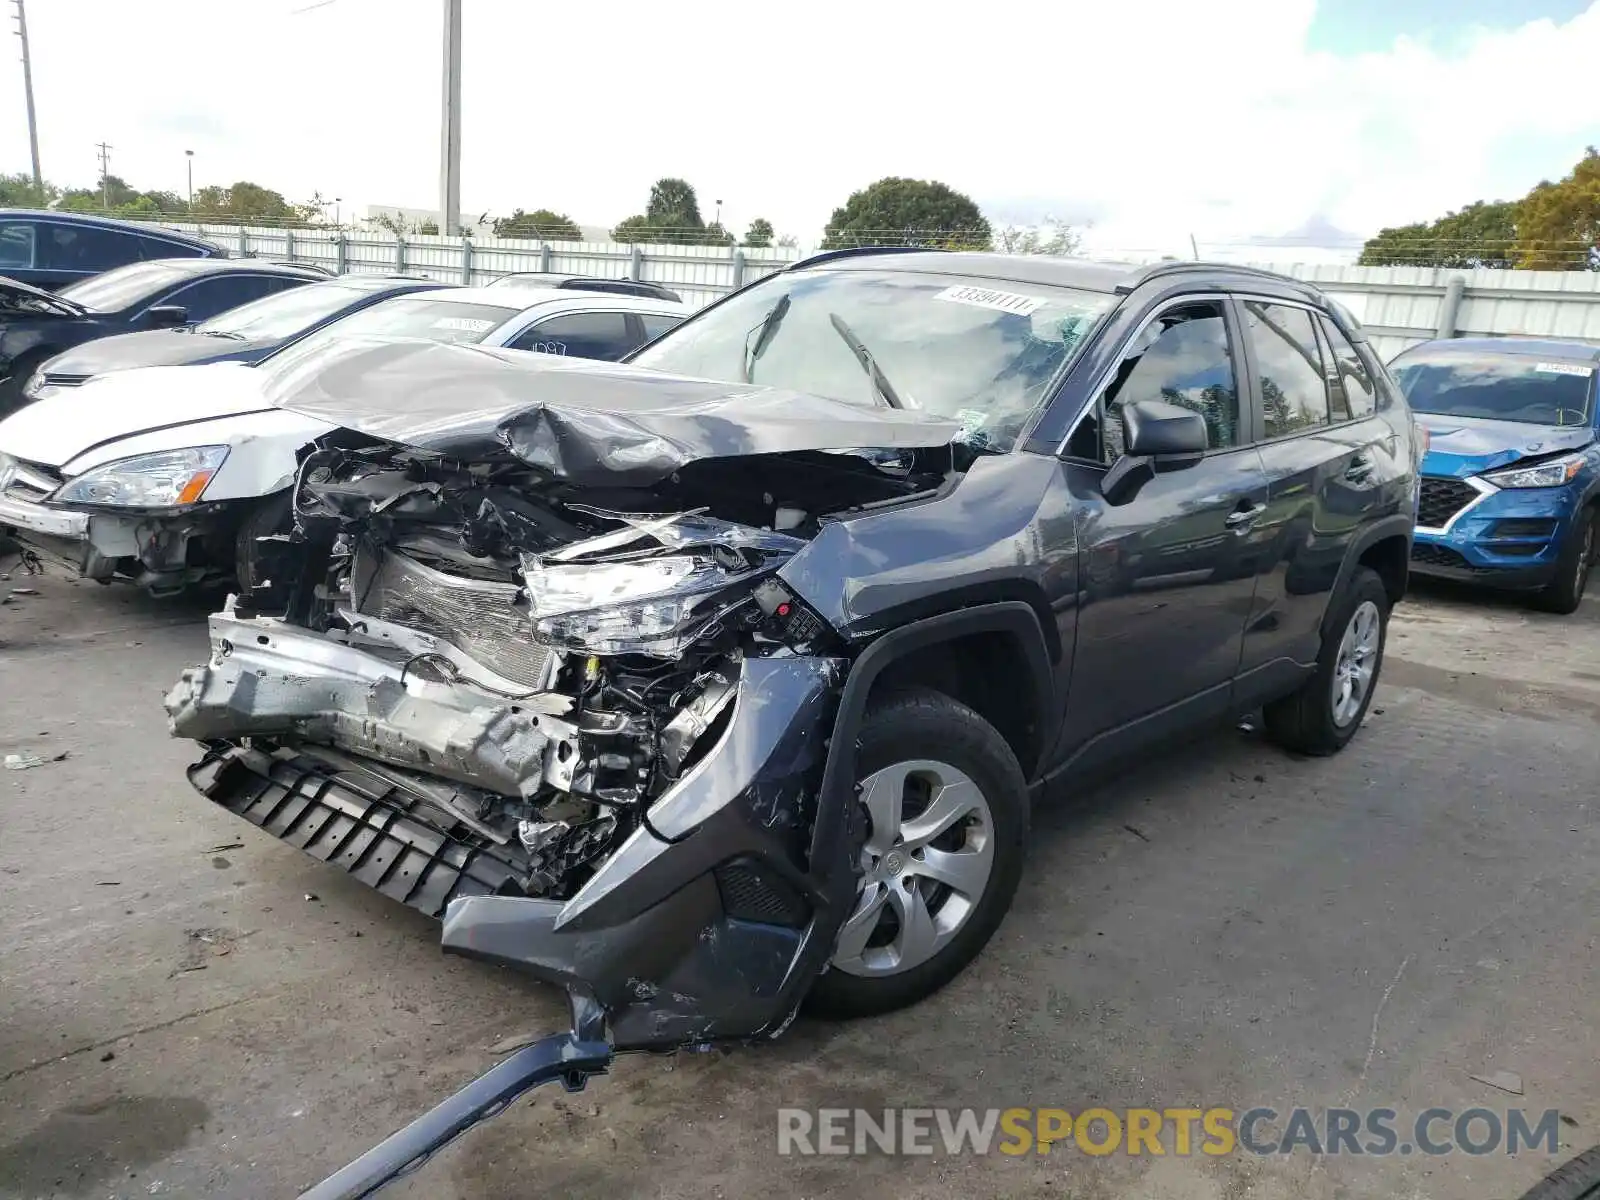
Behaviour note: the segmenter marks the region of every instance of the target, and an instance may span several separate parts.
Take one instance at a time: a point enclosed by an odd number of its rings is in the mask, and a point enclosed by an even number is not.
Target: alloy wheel
[[[1361,711],[1376,672],[1381,628],[1381,618],[1376,604],[1369,600],[1361,603],[1352,614],[1340,641],[1332,682],[1332,714],[1335,725],[1341,728],[1348,726]]]
[[[856,976],[887,976],[910,970],[930,960],[951,941],[976,909],[986,889],[994,863],[994,827],[988,800],[969,776],[949,764],[931,759],[899,762],[870,775],[861,783],[860,799],[870,820],[870,832],[861,851],[862,882],[857,907],[842,927],[832,962],[837,969]]]

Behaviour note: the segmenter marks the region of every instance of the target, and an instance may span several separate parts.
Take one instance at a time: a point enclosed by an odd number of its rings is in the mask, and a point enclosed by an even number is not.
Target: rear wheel
[[[1596,510],[1592,507],[1583,511],[1575,520],[1558,559],[1555,578],[1534,597],[1534,604],[1543,610],[1563,615],[1573,613],[1579,606],[1585,593],[1587,581],[1595,563],[1597,535]]]
[[[1324,631],[1316,672],[1293,694],[1264,707],[1266,732],[1283,747],[1309,755],[1327,755],[1339,751],[1354,735],[1372,699],[1381,666],[1389,607],[1388,593],[1380,577],[1371,568],[1357,567],[1342,595],[1334,599]]]
[[[806,1007],[820,1015],[845,1018],[885,1013],[919,1001],[947,984],[981,951],[1009,909],[1021,875],[1030,801],[1021,768],[1005,740],[977,713],[943,694],[919,689],[898,694],[869,710],[858,741],[859,801],[867,814],[868,834],[860,851],[862,878],[856,906],[843,925],[830,967],[813,987]]]

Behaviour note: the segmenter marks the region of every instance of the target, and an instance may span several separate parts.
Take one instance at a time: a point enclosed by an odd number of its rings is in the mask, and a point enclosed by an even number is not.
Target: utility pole
[[[110,151],[114,148],[105,142],[97,144],[101,166],[102,204],[103,210],[109,211],[109,167]]]
[[[39,194],[39,202],[43,204],[43,183],[38,146],[34,98],[31,75],[31,61],[26,23],[24,0],[14,0],[16,10],[17,34],[21,41],[21,56],[26,98],[26,109],[29,135],[33,181],[36,190]]]
[[[194,150],[185,150],[187,169],[187,180],[188,194],[187,198],[188,208],[191,216],[193,211],[193,181],[192,162],[194,154]]]
[[[462,11],[461,0],[443,0],[444,19],[443,60],[443,104],[441,134],[441,231],[448,236],[456,235],[460,224],[460,167],[461,45]]]

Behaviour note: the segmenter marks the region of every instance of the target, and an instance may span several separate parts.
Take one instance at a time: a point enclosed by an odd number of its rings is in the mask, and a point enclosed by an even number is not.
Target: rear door
[[[1244,372],[1230,305],[1223,297],[1184,297],[1164,304],[1147,317],[1067,440],[1064,467],[1076,507],[1081,588],[1071,686],[1060,758],[1095,740],[1106,757],[1227,708],[1255,583],[1252,530],[1267,501],[1266,479],[1243,398]],[[1121,408],[1129,402],[1154,400],[1192,408],[1206,418],[1209,449],[1199,464],[1156,474],[1127,504],[1109,505],[1099,490],[1106,471],[1123,453]]]
[[[1268,480],[1268,505],[1256,528],[1264,552],[1241,658],[1240,700],[1249,702],[1255,693],[1275,691],[1297,668],[1314,662],[1319,649],[1322,617],[1345,555],[1362,528],[1385,507],[1380,481],[1387,473],[1388,460],[1401,450],[1388,423],[1377,417],[1375,383],[1349,340],[1326,315],[1307,305],[1280,299],[1239,297],[1235,303],[1244,338],[1250,394],[1260,432],[1260,452]]]

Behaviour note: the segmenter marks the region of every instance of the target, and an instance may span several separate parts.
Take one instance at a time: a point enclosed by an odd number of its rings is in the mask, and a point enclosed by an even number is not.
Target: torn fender
[[[720,1038],[746,1038],[779,1032],[827,961],[857,892],[849,841],[853,795],[850,769],[831,773],[845,785],[819,797],[828,759],[839,752],[829,739],[837,705],[839,665],[833,660],[793,657],[746,660],[728,729],[716,747],[650,807],[647,819],[569,902],[482,895],[455,900],[446,911],[441,943],[445,951],[513,966],[595,1001],[604,1009],[616,1049],[660,1049]],[[830,831],[821,843],[807,829]],[[853,766],[853,746],[841,754]]]

